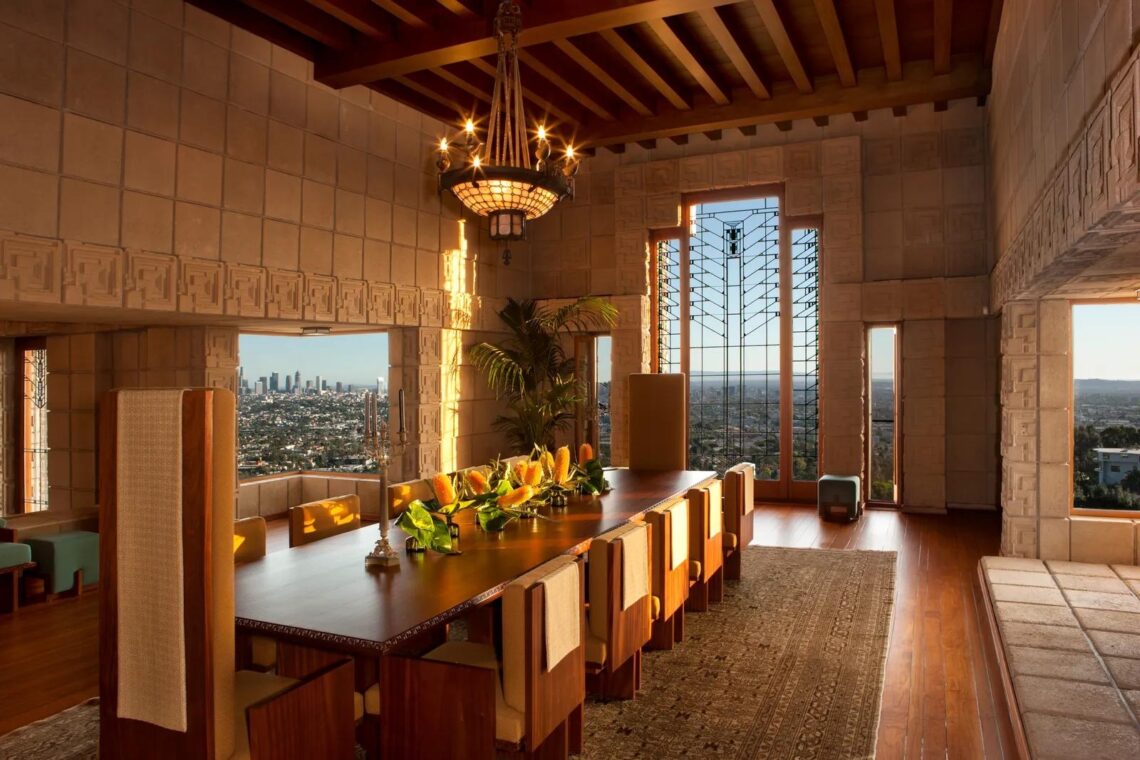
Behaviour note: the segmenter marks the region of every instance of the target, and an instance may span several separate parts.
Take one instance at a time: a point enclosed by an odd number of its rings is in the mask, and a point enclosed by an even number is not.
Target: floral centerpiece
[[[395,522],[409,537],[411,544],[443,553],[458,553],[459,528],[453,520],[463,510],[474,509],[478,526],[484,531],[499,532],[516,519],[551,519],[539,511],[542,507],[566,507],[572,494],[603,494],[609,487],[600,464],[594,457],[592,447],[587,443],[579,447],[577,464],[572,461],[569,446],[561,446],[552,453],[547,448],[536,444],[528,458],[513,461],[496,459],[487,468],[472,468],[452,475],[438,474],[429,480],[432,496],[429,500],[413,500]]]

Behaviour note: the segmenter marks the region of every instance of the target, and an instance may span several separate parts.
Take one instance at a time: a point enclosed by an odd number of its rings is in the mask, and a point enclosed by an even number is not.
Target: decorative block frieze
[[[736,151],[734,152],[714,154],[712,158],[713,180],[713,186],[717,188],[727,188],[744,186],[748,181],[748,159],[746,151]]]
[[[821,142],[812,142],[794,143],[783,146],[783,171],[785,179],[796,179],[818,177],[821,173]]]
[[[679,162],[679,183],[681,192],[689,192],[712,189],[713,185],[712,157],[705,155],[682,158]]]
[[[65,242],[63,248],[63,302],[67,304],[87,306],[118,307],[123,306],[123,253],[121,249],[80,243]]]
[[[124,304],[128,308],[174,311],[178,305],[177,278],[178,260],[175,256],[128,249],[126,253],[126,272],[124,282]]]
[[[666,161],[657,161],[646,164],[644,168],[645,186],[650,193],[658,193],[675,192],[679,191],[679,174],[677,162],[672,160]]]
[[[325,321],[335,321],[337,314],[337,280],[331,276],[317,275],[305,275],[304,318],[308,320]]]
[[[203,314],[221,314],[223,310],[223,265],[220,261],[200,259],[180,259],[180,269],[178,307],[180,311]]]
[[[393,324],[395,317],[395,286],[389,283],[369,282],[367,294],[367,319],[370,324]]]
[[[420,295],[420,324],[432,327],[443,327],[444,314],[443,292],[438,290],[421,290]]]
[[[395,296],[395,323],[399,325],[418,325],[420,321],[420,308],[419,304],[420,290],[414,287],[397,286]]]
[[[361,324],[367,321],[368,298],[367,297],[368,289],[366,281],[351,279],[340,279],[338,283],[337,316],[338,321],[353,324]]]
[[[226,284],[224,294],[224,306],[226,315],[259,318],[266,316],[266,269],[257,266],[226,264]]]
[[[660,193],[647,196],[645,200],[645,224],[649,229],[676,228],[681,222],[681,195],[677,193]]]
[[[62,247],[59,242],[23,236],[6,235],[0,239],[0,298],[7,300],[27,301],[43,303],[60,303],[62,294],[62,279],[61,275]]]
[[[850,174],[857,175],[861,172],[861,158],[860,139],[857,135],[823,140],[821,145],[822,163],[822,173],[826,176]]]
[[[779,146],[758,148],[747,151],[746,155],[747,165],[747,179],[748,183],[778,182],[783,180],[783,149]]]
[[[239,362],[238,349],[238,330],[228,328],[206,328],[204,332],[205,356],[205,367],[210,368],[236,368]]]
[[[304,316],[305,299],[304,276],[299,272],[273,269],[268,271],[266,313],[269,318],[292,319],[300,319]]]

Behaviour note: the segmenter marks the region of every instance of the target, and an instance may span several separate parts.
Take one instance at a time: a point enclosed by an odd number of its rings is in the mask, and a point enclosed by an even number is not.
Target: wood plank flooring
[[[811,508],[767,505],[756,511],[755,543],[776,546],[892,550],[899,552],[895,618],[888,655],[877,758],[1000,758],[1012,756],[996,715],[981,636],[974,574],[979,557],[999,552],[1000,520],[995,512],[953,512],[944,516],[905,515],[886,510],[870,510],[856,524],[822,523]],[[15,615],[0,616],[0,734],[97,695],[97,594],[24,609]],[[286,523],[276,520],[270,525],[269,550],[287,548]]]

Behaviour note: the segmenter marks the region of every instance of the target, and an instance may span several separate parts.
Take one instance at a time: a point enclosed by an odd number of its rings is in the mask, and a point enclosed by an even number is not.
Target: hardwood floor
[[[953,512],[944,516],[905,515],[885,510],[870,510],[855,524],[823,523],[809,507],[765,506],[756,511],[755,543],[775,546],[891,550],[899,552],[895,617],[889,650],[878,739],[877,758],[1000,758],[1012,755],[998,725],[982,643],[974,574],[979,557],[999,552],[1000,518],[993,512]],[[0,618],[0,734],[97,695],[97,594],[27,608]],[[270,523],[269,551],[288,547],[284,521]]]

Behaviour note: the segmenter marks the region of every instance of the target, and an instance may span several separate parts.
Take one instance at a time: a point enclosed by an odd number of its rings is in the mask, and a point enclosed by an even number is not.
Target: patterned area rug
[[[587,703],[585,719],[585,757],[593,759],[712,757],[817,760],[873,757],[894,598],[896,553],[886,552],[751,547],[743,555],[743,581],[727,586],[724,601],[704,613],[686,613],[685,640],[669,652],[649,652],[643,660],[643,688],[634,702]]]
[[[743,581],[727,586],[724,601],[706,613],[686,614],[686,638],[670,652],[648,652],[643,661],[643,689],[633,702],[587,703],[585,721],[586,759],[714,757],[814,760],[873,757],[894,595],[895,552],[883,552],[751,547],[744,554]],[[0,737],[0,757],[24,760],[87,760],[98,757],[98,702],[97,698]]]

